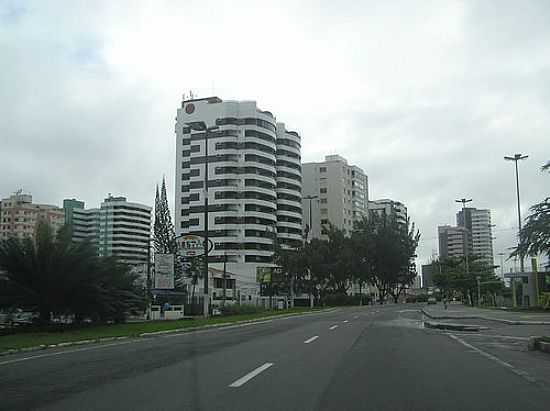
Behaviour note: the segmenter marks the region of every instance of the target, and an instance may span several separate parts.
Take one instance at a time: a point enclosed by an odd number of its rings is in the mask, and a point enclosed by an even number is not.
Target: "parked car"
[[[436,298],[432,296],[430,297],[429,297],[427,302],[429,305],[434,304],[438,303],[437,302]]]

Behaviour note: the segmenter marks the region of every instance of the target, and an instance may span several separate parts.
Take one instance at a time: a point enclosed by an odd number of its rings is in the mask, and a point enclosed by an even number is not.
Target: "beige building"
[[[24,194],[20,190],[8,198],[3,199],[0,203],[0,240],[5,240],[11,237],[22,238],[34,238],[37,225],[39,221],[47,221],[56,231],[64,225],[64,212],[62,208],[52,205],[40,204],[32,203],[32,196],[29,194]]]
[[[303,186],[303,195],[302,206],[304,214],[303,222],[305,231],[309,231],[308,239],[322,237],[322,226],[327,227],[329,222],[338,229],[342,229],[348,234],[352,233],[354,222],[366,217],[368,198],[368,178],[361,168],[348,164],[347,160],[338,155],[327,155],[324,162],[302,164]]]

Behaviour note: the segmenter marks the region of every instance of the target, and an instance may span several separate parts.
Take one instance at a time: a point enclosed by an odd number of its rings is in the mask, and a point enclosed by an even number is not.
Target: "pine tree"
[[[160,253],[176,253],[175,233],[171,218],[166,191],[165,179],[163,178],[160,195],[160,198],[159,195],[158,184],[156,189],[155,206],[154,240],[155,252]]]

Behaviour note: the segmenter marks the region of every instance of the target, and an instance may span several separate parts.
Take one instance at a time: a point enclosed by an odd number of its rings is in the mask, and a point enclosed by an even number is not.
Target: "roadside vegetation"
[[[283,315],[293,315],[320,310],[317,308],[313,309],[302,307],[297,307],[292,309],[273,311],[266,311],[226,316],[218,316],[207,319],[198,318],[169,321],[154,321],[106,325],[92,325],[59,329],[55,332],[47,331],[38,332],[31,329],[15,334],[7,335],[0,337],[0,353],[7,350],[71,342],[86,340],[96,340],[101,338],[118,337],[137,337],[141,334],[146,333],[183,329],[220,324],[236,323],[242,321],[250,321],[261,318]]]

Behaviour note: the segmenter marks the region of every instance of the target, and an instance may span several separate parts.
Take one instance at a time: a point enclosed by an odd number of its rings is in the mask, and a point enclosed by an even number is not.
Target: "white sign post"
[[[175,285],[174,274],[174,254],[165,254],[155,253],[155,264],[154,289],[174,289]]]

